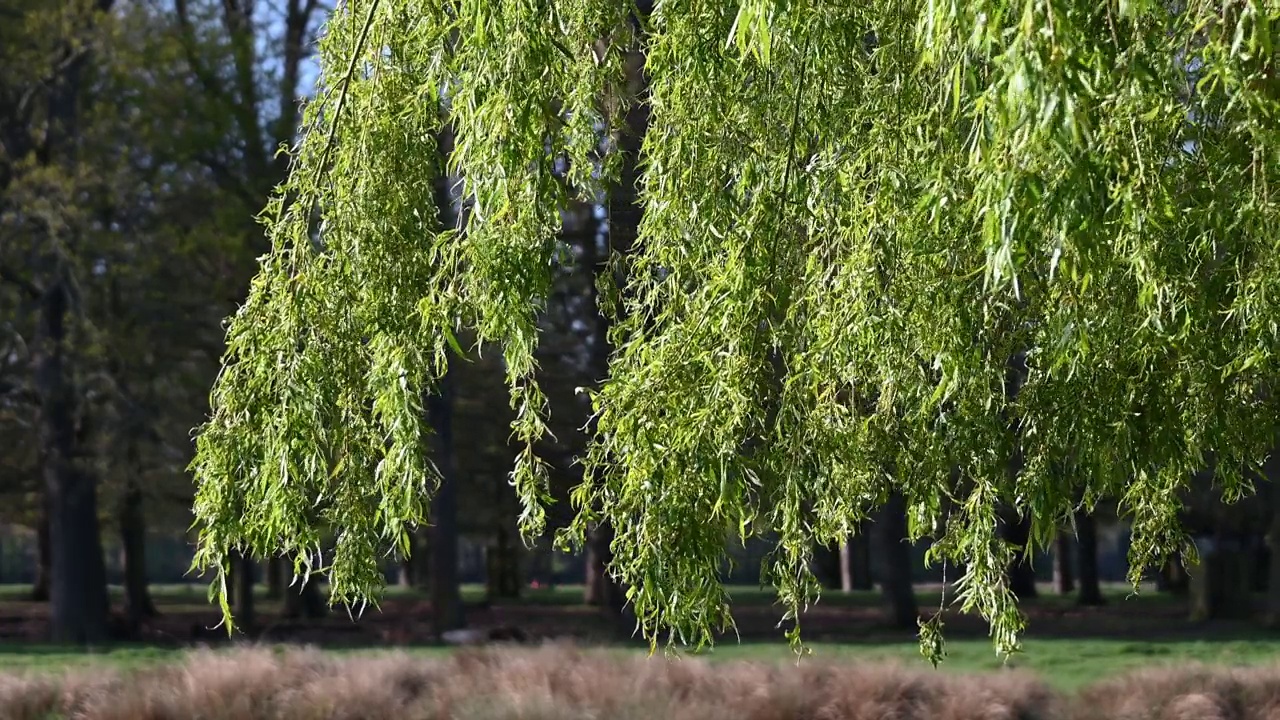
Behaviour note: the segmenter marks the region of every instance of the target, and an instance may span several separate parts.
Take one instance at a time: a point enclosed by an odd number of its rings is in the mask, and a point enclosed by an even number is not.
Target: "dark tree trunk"
[[[604,590],[603,586],[607,579],[605,558],[599,552],[600,543],[596,541],[593,534],[588,540],[585,550],[584,589],[583,603],[592,606],[601,606],[603,602]]]
[[[156,608],[149,593],[146,563],[146,526],[142,492],[135,483],[130,481],[121,500],[118,519],[124,562],[124,573],[126,604],[126,617],[130,628],[135,629],[144,621],[156,615]]]
[[[70,264],[60,246],[75,239],[50,237],[46,241],[46,251],[39,261],[44,284],[39,293],[35,363],[35,388],[41,410],[39,438],[45,494],[49,516],[51,631],[53,641],[64,644],[90,644],[107,640],[109,605],[99,524],[96,477],[88,468],[81,465],[86,432],[78,404],[80,395],[68,359],[67,319],[70,314],[71,289]],[[89,56],[66,44],[64,50],[67,61],[49,86],[47,124],[43,147],[36,153],[42,164],[76,166],[81,78]],[[109,10],[112,0],[98,0],[94,7],[99,11]]]
[[[880,534],[880,565],[877,574],[881,579],[882,589],[894,626],[905,629],[917,628],[919,612],[914,590],[912,573],[913,563],[911,548],[907,541],[908,531],[905,501],[900,493],[894,492],[881,510],[877,528]]]
[[[1054,560],[1054,584],[1056,593],[1065,595],[1074,592],[1075,586],[1074,560],[1073,555],[1074,539],[1071,534],[1060,530],[1056,536]]]
[[[1077,549],[1079,573],[1079,593],[1077,597],[1078,604],[1086,606],[1097,606],[1106,603],[1100,588],[1098,561],[1098,546],[1096,522],[1092,514],[1081,512],[1076,515],[1075,522],[1077,530]]]
[[[831,589],[840,589],[842,584],[841,553],[840,547],[834,547],[820,545],[815,548],[812,563],[812,570],[824,588]]]
[[[1222,619],[1249,619],[1253,610],[1251,592],[1252,562],[1241,538],[1233,532],[1220,527],[1209,543],[1209,538],[1203,538],[1199,564],[1190,572],[1191,617],[1195,620]]]
[[[1280,626],[1280,495],[1279,488],[1272,488],[1272,516],[1267,538],[1270,545],[1269,563],[1267,570],[1266,608],[1266,621],[1268,625],[1273,627]]]
[[[232,571],[233,575],[231,593],[236,625],[247,635],[252,635],[256,632],[257,624],[254,591],[256,564],[250,556],[246,554],[236,555],[232,562]]]
[[[457,482],[453,444],[453,412],[454,392],[452,374],[447,371],[441,381],[437,393],[427,397],[428,420],[434,431],[434,460],[441,474],[441,483],[431,502],[431,559],[429,568],[433,629],[437,637],[448,631],[464,627],[465,621],[459,586],[458,553]]]
[[[521,587],[519,569],[518,555],[511,543],[509,535],[504,526],[496,529],[494,542],[486,548],[486,567],[487,571],[486,584],[487,596],[491,599],[513,599],[519,597]]]
[[[871,568],[869,539],[861,529],[857,533],[851,536],[840,547],[841,589],[847,592],[858,591],[868,591],[873,589],[873,581]]]
[[[52,557],[50,535],[50,527],[47,496],[42,495],[42,507],[36,529],[36,539],[37,551],[34,581],[31,599],[36,602],[47,602],[50,598],[50,586],[52,571]]]
[[[458,553],[457,478],[453,438],[453,419],[455,390],[453,373],[447,369],[435,392],[426,398],[428,421],[433,430],[433,458],[441,476],[440,485],[430,503],[430,526],[427,531],[430,558],[424,575],[432,607],[432,629],[438,639],[447,631],[465,627],[465,616],[459,588]],[[448,173],[448,160],[454,149],[455,137],[453,128],[446,122],[437,133],[437,162],[440,169],[433,196],[441,222],[446,227],[456,227],[460,220],[452,189],[454,180]]]
[[[636,617],[630,611],[626,603],[625,589],[609,573],[607,569],[612,562],[613,556],[611,546],[615,536],[612,526],[602,523],[590,533],[588,540],[590,554],[599,563],[596,568],[596,585],[598,596],[598,605],[617,639],[629,639],[635,632]]]
[[[1270,505],[1271,517],[1265,540],[1269,551],[1269,561],[1266,570],[1266,588],[1265,621],[1271,627],[1280,626],[1280,448],[1274,448],[1263,468],[1266,497]]]
[[[314,575],[304,584],[300,578],[298,583],[286,588],[284,596],[285,600],[283,614],[285,618],[293,620],[314,620],[322,618],[327,614],[327,606],[324,597],[320,591],[320,575]]]
[[[598,385],[607,379],[612,351],[609,336],[614,315],[606,311],[596,290],[602,280],[621,280],[611,276],[610,254],[616,253],[625,257],[633,252],[643,213],[643,206],[639,199],[639,155],[649,124],[649,105],[638,101],[629,104],[616,139],[621,165],[617,183],[609,188],[607,203],[608,216],[607,233],[602,244],[594,232],[582,238],[583,265],[592,269],[596,282],[591,283],[593,304],[597,309],[590,345],[590,380]],[[631,637],[635,630],[635,620],[626,603],[624,590],[607,571],[613,558],[611,546],[615,536],[614,529],[607,521],[602,521],[588,536],[584,601],[599,606],[618,637]],[[625,57],[626,92],[634,98],[642,97],[648,82],[644,72],[645,56],[638,48]],[[643,1],[632,6],[640,16],[647,16],[652,10],[651,3]],[[644,35],[646,24],[641,17],[632,17],[633,25],[638,34]],[[622,314],[626,297],[614,307],[614,313]]]
[[[266,598],[273,600],[280,600],[283,596],[286,584],[286,569],[284,560],[277,557],[270,557],[265,562],[265,580],[267,588]]]
[[[1181,553],[1175,551],[1161,566],[1156,576],[1157,591],[1166,592],[1180,596],[1186,595],[1189,591],[1189,577],[1184,566]]]
[[[413,587],[419,590],[430,592],[430,564],[431,550],[429,529],[424,527],[415,529],[411,538],[412,555],[406,563],[409,567],[409,576]]]
[[[1002,536],[1016,548],[1017,554],[1008,569],[1010,589],[1019,600],[1027,600],[1036,598],[1038,593],[1034,568],[1030,557],[1025,553],[1030,541],[1031,521],[1030,516],[1022,516],[1015,522],[1006,522],[1002,524]]]
[[[51,616],[52,640],[65,644],[89,644],[107,640],[108,599],[98,517],[96,479],[87,468],[77,467],[80,443],[76,425],[76,405],[78,394],[65,362],[65,325],[68,299],[65,281],[59,277],[45,290],[40,309],[41,348],[37,366],[37,386],[41,404],[41,435],[45,492],[50,502]]]

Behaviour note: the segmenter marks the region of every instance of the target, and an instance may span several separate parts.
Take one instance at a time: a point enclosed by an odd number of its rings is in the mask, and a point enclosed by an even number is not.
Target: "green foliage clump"
[[[513,476],[528,538],[542,533],[546,470],[532,451],[547,413],[533,361],[539,316],[557,258],[558,211],[572,192],[591,193],[617,176],[613,137],[630,102],[646,102],[651,116],[641,153],[643,222],[606,309],[613,317],[611,376],[595,398],[596,430],[565,541],[581,543],[589,523],[608,520],[617,531],[612,571],[625,586],[644,633],[701,645],[732,621],[720,578],[726,538],[771,532],[779,543],[764,572],[794,621],[819,588],[808,568],[812,547],[842,539],[894,491],[907,498],[912,538],[932,537],[931,559],[964,567],[957,603],[988,618],[999,650],[1014,651],[1023,625],[1004,573],[1016,550],[998,534],[1002,511],[1030,515],[1039,544],[1080,505],[1113,495],[1133,518],[1132,577],[1172,550],[1193,551],[1178,523],[1179,495],[1194,471],[1213,467],[1229,497],[1239,495],[1274,439],[1279,217],[1269,184],[1280,167],[1280,83],[1271,39],[1280,11],[1272,2],[1162,3],[1137,1],[755,0],[661,3],[636,32],[616,0],[457,1],[363,0],[334,13],[321,49],[323,75],[290,176],[265,217],[275,245],[230,332],[230,350],[197,451],[199,562],[220,567],[232,549],[293,552],[305,565],[324,525],[337,530],[337,551],[328,567],[336,601],[374,597],[381,584],[375,560],[419,522],[435,475],[424,455],[421,395],[432,390],[459,327],[502,347],[521,442]],[[440,227],[436,137],[447,123],[457,135],[447,170],[461,178],[465,218],[459,227]],[[627,98],[625,54],[640,43],[649,93]],[[558,158],[569,158],[571,188],[555,177]],[[939,626],[921,633],[936,657]]]

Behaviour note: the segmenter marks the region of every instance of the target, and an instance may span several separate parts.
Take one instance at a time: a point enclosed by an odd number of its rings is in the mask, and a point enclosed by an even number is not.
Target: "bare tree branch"
[[[42,295],[42,291],[36,284],[19,274],[12,268],[6,264],[0,263],[0,280],[8,283],[16,287],[31,299],[37,299]]]

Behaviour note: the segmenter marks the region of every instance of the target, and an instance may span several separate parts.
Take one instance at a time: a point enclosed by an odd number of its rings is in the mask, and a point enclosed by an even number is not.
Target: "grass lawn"
[[[1280,643],[1263,635],[1256,637],[1235,635],[1216,639],[1166,641],[1125,639],[1046,637],[1025,640],[1025,652],[1007,661],[1008,666],[1032,671],[1059,689],[1069,690],[1140,667],[1171,666],[1193,662],[1226,665],[1272,664],[1280,660]],[[185,650],[139,645],[121,645],[90,652],[43,645],[0,642],[0,671],[57,671],[87,666],[106,666],[124,670],[180,661]],[[913,642],[876,643],[868,642],[815,642],[810,645],[817,661],[856,662],[894,662],[911,667],[928,668]],[[942,672],[972,672],[997,671],[1004,665],[987,640],[971,637],[951,639]],[[727,642],[704,654],[709,661],[743,660],[771,663],[795,662],[783,642]],[[208,611],[206,585],[152,585],[152,594],[163,612]],[[519,601],[509,601],[519,605],[568,606],[581,604],[581,586],[563,586],[553,589],[526,589]],[[1107,587],[1111,607],[1125,606],[1142,610],[1169,604],[1172,599],[1149,591],[1132,598],[1126,586]],[[882,602],[876,592],[841,592],[825,592],[820,605],[838,608],[876,607]],[[753,587],[730,587],[735,606],[767,606],[773,602],[772,593]],[[22,601],[30,590],[29,586],[0,586],[0,609],[33,607]],[[1071,606],[1071,599],[1045,594],[1036,604],[1042,607]],[[917,590],[922,607],[937,603],[938,590],[920,586]],[[482,585],[463,586],[464,601],[479,602],[485,597]],[[387,589],[388,598],[415,599],[421,591],[393,587]],[[450,649],[423,647],[407,649],[410,654],[444,656]],[[340,654],[381,652],[375,649],[329,651]],[[113,602],[120,602],[120,588],[112,588]],[[263,612],[274,605],[263,601]]]
[[[1029,670],[1060,690],[1069,691],[1134,669],[1153,667],[1174,667],[1192,662],[1234,666],[1273,664],[1280,659],[1280,643],[1269,641],[1226,641],[1140,642],[1091,639],[1031,639],[1025,642],[1025,652],[1007,661],[1009,667]],[[0,672],[57,672],[89,667],[106,667],[124,671],[181,660],[185,651],[141,646],[122,646],[96,651],[81,651],[48,646],[0,645]],[[821,662],[893,662],[907,667],[928,668],[913,643],[873,644],[814,643],[812,659]],[[1000,671],[1003,664],[987,642],[980,640],[958,640],[948,643],[948,657],[939,671],[968,673]],[[749,661],[772,664],[796,662],[783,643],[725,643],[704,655],[710,662]],[[446,648],[424,647],[404,650],[414,656],[443,657],[452,651]],[[334,650],[338,655],[363,655],[384,652],[376,650]],[[643,652],[618,649],[619,653]],[[654,661],[665,661],[660,655]]]
[[[1201,663],[1228,666],[1264,665],[1280,662],[1280,643],[1273,641],[1219,641],[1143,642],[1097,639],[1032,639],[1024,641],[1024,652],[1004,662],[996,656],[990,643],[982,640],[954,640],[947,643],[948,656],[939,670],[946,672],[988,672],[1001,670],[1003,666],[1030,671],[1060,690],[1071,690],[1136,669]],[[888,661],[907,666],[928,667],[914,643],[876,644],[833,644],[813,644],[813,658],[838,662]],[[710,655],[718,660],[747,660],[773,662],[784,656],[788,649],[781,644],[762,643],[717,646]]]

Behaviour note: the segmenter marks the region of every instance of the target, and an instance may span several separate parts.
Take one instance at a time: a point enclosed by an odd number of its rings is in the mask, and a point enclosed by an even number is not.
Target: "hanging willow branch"
[[[617,530],[612,571],[625,585],[644,632],[699,644],[732,621],[721,577],[727,542],[765,533],[778,542],[763,571],[794,621],[818,591],[808,567],[813,545],[841,540],[894,492],[907,499],[912,539],[931,538],[930,558],[965,568],[956,603],[987,618],[1000,651],[1015,650],[1023,624],[1004,576],[1015,551],[998,533],[1003,513],[1030,515],[1039,545],[1080,503],[1113,496],[1133,518],[1132,579],[1172,550],[1194,553],[1178,523],[1181,493],[1194,471],[1213,466],[1228,498],[1238,497],[1275,438],[1280,216],[1270,187],[1280,166],[1280,88],[1272,39],[1280,11],[1272,2],[1008,0],[709,0],[660,3],[637,39],[617,0],[367,0],[336,11],[321,45],[321,91],[340,87],[349,111],[309,109],[290,177],[264,215],[274,246],[228,334],[228,354],[196,452],[198,567],[222,568],[232,552],[291,553],[304,573],[327,528],[337,537],[327,566],[335,602],[375,597],[383,582],[375,561],[420,522],[436,473],[426,458],[420,397],[437,383],[452,333],[462,327],[503,349],[521,450],[512,473],[527,538],[543,533],[544,467],[533,451],[546,415],[533,357],[565,200],[616,181],[617,153],[598,154],[625,114],[626,54],[643,42],[650,122],[641,150],[643,219],[619,298],[611,376],[596,398],[596,433],[574,501],[580,514],[561,539],[580,544],[590,523],[606,519]],[[462,230],[440,228],[434,203],[436,135],[446,120],[458,133],[449,169],[461,176],[468,209]],[[572,189],[556,178],[553,159],[568,152]],[[933,624],[921,636],[933,656],[942,652]]]

